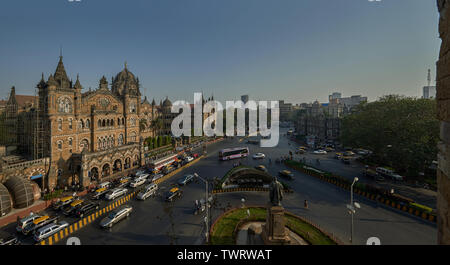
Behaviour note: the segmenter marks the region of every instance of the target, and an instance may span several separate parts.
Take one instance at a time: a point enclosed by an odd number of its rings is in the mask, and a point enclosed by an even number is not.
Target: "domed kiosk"
[[[31,183],[28,179],[16,176],[11,176],[4,184],[11,194],[13,199],[14,208],[24,208],[29,206],[34,203],[34,199],[33,188]]]
[[[0,216],[3,216],[9,213],[12,209],[12,203],[11,196],[8,190],[4,185],[0,183]]]

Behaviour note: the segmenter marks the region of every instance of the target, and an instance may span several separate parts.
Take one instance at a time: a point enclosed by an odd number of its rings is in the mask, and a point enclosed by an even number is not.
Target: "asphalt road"
[[[203,243],[204,227],[204,214],[193,216],[194,200],[204,197],[205,186],[201,181],[182,188],[184,197],[172,203],[167,203],[163,201],[162,197],[150,198],[145,201],[132,200],[128,203],[133,207],[133,212],[129,218],[118,223],[109,230],[101,229],[98,224],[102,218],[71,235],[78,237],[82,244],[199,244]],[[287,195],[283,201],[283,205],[287,210],[307,218],[318,224],[326,230],[334,234],[343,241],[348,241],[350,234],[350,216],[347,211],[346,206],[350,198],[349,192],[341,189],[310,176],[294,171],[295,179],[290,184],[295,192]],[[365,199],[355,195],[355,200],[361,203],[361,207],[355,215],[354,224],[354,244],[365,244],[367,239],[374,236],[380,238],[382,244],[436,244],[437,236],[436,225]],[[223,176],[232,166],[237,161],[218,161],[218,151],[223,148],[247,145],[235,138],[226,140],[208,146],[206,157],[190,167],[177,174],[164,183],[160,184],[160,192],[162,193],[171,187],[181,176],[194,172],[205,178],[210,179]],[[246,199],[245,205],[265,205],[268,200],[268,194],[264,192],[237,192],[217,194],[217,204],[211,212],[213,220],[224,211],[227,205],[240,206],[242,197]],[[251,158],[241,159],[241,163],[255,166],[261,164],[265,164],[271,174],[276,174],[280,169],[285,169],[284,165],[274,163],[275,158],[286,154],[293,148],[283,136],[277,148],[262,148],[256,145],[249,145],[250,153],[261,152],[266,154],[266,159],[256,161]],[[309,202],[309,209],[305,210],[302,203],[306,198]],[[268,157],[272,157],[273,162],[269,164]]]

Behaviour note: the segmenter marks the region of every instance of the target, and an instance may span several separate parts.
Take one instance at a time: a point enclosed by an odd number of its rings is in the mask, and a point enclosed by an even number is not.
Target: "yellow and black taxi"
[[[325,151],[330,152],[334,151],[334,148],[330,147],[326,147],[325,150]]]
[[[285,178],[292,180],[294,178],[294,174],[291,171],[287,170],[281,170],[283,171],[279,171],[279,176]]]
[[[80,199],[74,201],[68,205],[66,205],[63,209],[63,214],[67,216],[71,215],[72,214],[80,207],[81,207],[84,200]]]
[[[341,159],[343,157],[343,153],[339,152],[338,151],[335,155],[336,160],[337,159]]]
[[[263,165],[257,165],[259,166],[255,166],[255,169],[262,171],[267,173],[268,172],[267,168]]]
[[[166,193],[165,200],[165,201],[170,202],[174,201],[174,200],[182,197],[182,190],[180,190],[180,189],[176,187],[171,189]]]
[[[27,235],[48,224],[57,222],[58,218],[57,216],[53,217],[51,217],[48,215],[44,215],[34,220],[23,229],[22,232],[25,235]]]
[[[348,156],[342,156],[342,157],[341,161],[345,164],[350,164],[352,157]]]
[[[104,187],[102,188],[100,188],[96,189],[91,197],[92,199],[96,200],[100,199],[102,195],[106,194],[109,190],[108,188]]]
[[[73,196],[67,196],[60,199],[60,200],[53,204],[53,209],[55,210],[59,210],[63,208],[64,206],[68,205],[74,201],[75,199],[75,197]]]

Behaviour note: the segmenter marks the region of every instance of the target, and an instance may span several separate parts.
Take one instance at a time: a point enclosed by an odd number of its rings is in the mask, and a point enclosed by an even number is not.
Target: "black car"
[[[182,197],[182,191],[178,188],[172,188],[171,190],[167,192],[165,197],[165,201],[170,202],[171,202],[176,199]]]
[[[292,180],[294,177],[293,173],[287,170],[281,170],[283,171],[279,171],[279,176],[282,177],[286,178],[290,180]]]
[[[16,236],[12,234],[5,231],[0,231],[0,245],[19,245],[20,243],[20,242]]]
[[[82,206],[78,209],[75,212],[75,216],[82,218],[86,215],[91,213],[100,208],[98,203],[94,203],[90,202],[92,203],[88,203]]]

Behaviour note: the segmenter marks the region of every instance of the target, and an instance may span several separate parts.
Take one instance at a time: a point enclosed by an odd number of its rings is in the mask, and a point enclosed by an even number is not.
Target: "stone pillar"
[[[83,153],[82,155],[81,162],[81,166],[80,185],[84,187],[88,187],[91,183],[90,177],[88,175],[89,168],[88,168],[86,156]]]
[[[440,138],[438,160],[437,180],[438,186],[437,204],[438,212],[438,244],[450,244],[450,213],[449,209],[450,199],[450,0],[437,0],[440,17],[439,22],[439,33],[442,41],[439,55],[439,59],[437,63],[437,75],[436,79],[437,93],[436,97],[437,101],[437,106],[438,118],[441,122],[440,127]]]
[[[269,203],[267,207],[267,212],[266,223],[262,227],[262,238],[265,244],[270,245],[280,245],[289,244],[290,240],[287,231],[285,227],[284,208],[281,206],[273,206]]]

